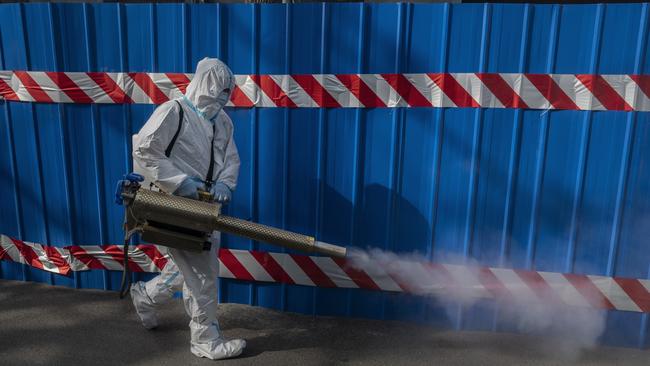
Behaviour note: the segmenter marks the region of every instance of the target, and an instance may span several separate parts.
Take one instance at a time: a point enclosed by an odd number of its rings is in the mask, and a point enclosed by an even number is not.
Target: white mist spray
[[[444,256],[444,268],[439,264],[432,264],[423,256],[416,254],[397,254],[376,249],[366,250],[350,250],[348,256],[350,265],[369,274],[397,281],[401,287],[412,293],[433,298],[448,308],[448,315],[453,314],[459,306],[470,307],[480,300],[486,298],[494,299],[499,308],[499,322],[522,333],[538,335],[545,341],[540,346],[556,355],[571,359],[578,358],[582,349],[594,347],[604,331],[606,311],[592,308],[589,304],[597,300],[598,294],[579,293],[559,274],[546,274],[544,285],[533,290],[510,270],[491,270],[489,276],[495,276],[497,282],[506,285],[507,290],[485,286],[485,269],[475,261],[457,256]]]

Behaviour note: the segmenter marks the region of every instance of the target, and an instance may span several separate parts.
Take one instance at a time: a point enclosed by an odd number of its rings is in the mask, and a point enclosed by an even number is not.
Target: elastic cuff
[[[231,186],[231,185],[227,183],[222,181],[219,181],[215,183],[220,183],[225,185],[231,192],[231,193],[234,192],[235,188],[235,186]]]

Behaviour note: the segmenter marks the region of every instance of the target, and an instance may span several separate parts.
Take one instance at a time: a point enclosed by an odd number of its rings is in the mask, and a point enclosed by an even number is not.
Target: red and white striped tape
[[[404,107],[500,108],[579,110],[650,111],[650,75],[539,74],[505,73],[418,73],[414,74],[316,74],[294,75],[236,75],[236,84],[229,105],[236,107],[343,108]],[[160,104],[182,95],[193,74],[171,73],[53,72],[19,71],[0,71],[0,98],[12,101],[58,103],[131,103]]]
[[[82,246],[69,246],[62,248],[18,240],[4,235],[0,235],[0,260],[5,260],[23,264],[50,272],[66,275],[73,271],[81,271],[97,269],[112,270],[123,270],[123,252],[121,246],[111,245],[100,246],[96,245]],[[153,245],[136,245],[129,254],[129,261],[130,269],[135,272],[159,272],[167,264],[167,257],[163,254]]]
[[[424,294],[447,293],[462,290],[464,296],[495,298],[501,301],[547,301],[554,298],[557,302],[574,306],[650,313],[650,280],[519,270],[500,268],[478,267],[411,261],[404,263],[369,263],[354,267],[344,259],[291,254],[227,249],[221,249],[219,253],[220,277],[250,281],[283,283],[310,286],[344,288],[359,288],[386,291]],[[21,263],[55,273],[67,274],[71,271],[81,271],[93,269],[122,270],[123,255],[119,246],[73,246],[58,248],[23,241],[0,235],[0,259]],[[135,272],[158,272],[166,265],[167,259],[154,245],[138,245],[130,254],[130,269]],[[409,276],[417,275],[418,282],[406,277],[400,269],[409,266]]]

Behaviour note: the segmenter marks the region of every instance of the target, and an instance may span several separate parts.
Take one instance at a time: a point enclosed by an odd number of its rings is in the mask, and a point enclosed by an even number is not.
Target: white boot
[[[238,357],[246,346],[246,341],[242,339],[236,339],[228,341],[221,339],[217,340],[217,341],[209,343],[198,343],[192,342],[191,347],[191,351],[195,356],[218,360]]]
[[[144,282],[138,281],[131,286],[130,292],[133,304],[138,315],[143,325],[147,329],[152,329],[158,327],[158,321],[156,316],[155,309],[149,296],[147,295]]]

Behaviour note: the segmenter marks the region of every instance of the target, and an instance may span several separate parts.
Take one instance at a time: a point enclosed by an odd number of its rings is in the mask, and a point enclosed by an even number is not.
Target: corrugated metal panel
[[[229,213],[316,236],[326,241],[405,252],[418,251],[437,261],[450,252],[489,265],[644,278],[649,275],[650,253],[647,243],[650,208],[650,119],[646,113],[517,110],[513,109],[288,109],[230,109],[242,160],[241,180]],[[0,70],[191,72],[197,61],[207,55],[221,57],[238,74],[485,72],[640,74],[649,73],[648,5],[436,5],[414,4],[183,5],[0,4]],[[0,102],[0,198],[0,233],[53,245],[120,243],[121,210],[111,202],[113,183],[130,168],[130,136],[142,126],[154,107],[149,105],[67,105]],[[503,329],[493,304],[483,303],[469,309],[459,307],[452,320],[437,305],[412,295],[222,281],[221,300],[307,313],[409,320],[469,329]],[[69,278],[2,261],[1,278],[20,279],[87,288],[117,289],[119,273],[81,272]],[[607,341],[614,344],[647,346],[648,315],[612,312],[608,317]],[[224,243],[231,248],[272,250],[276,248],[229,236]]]

